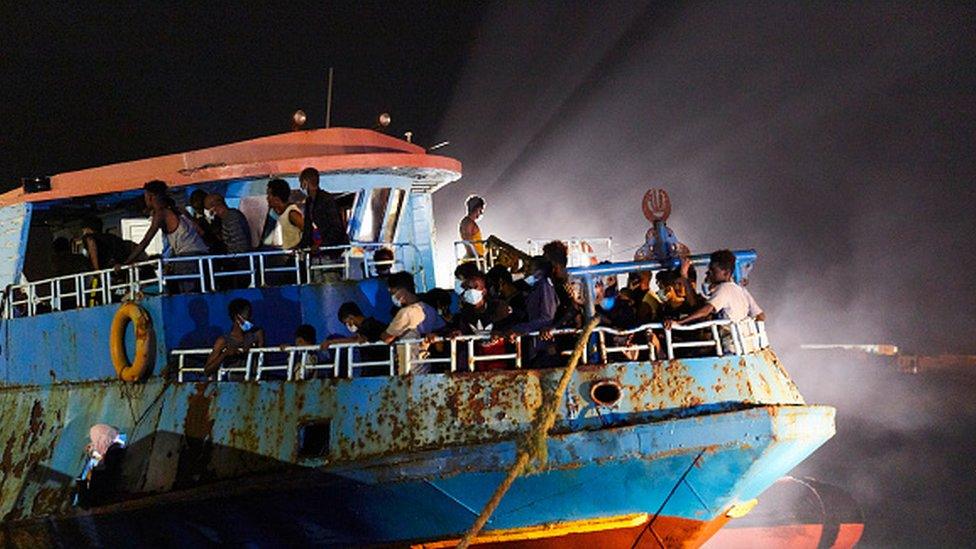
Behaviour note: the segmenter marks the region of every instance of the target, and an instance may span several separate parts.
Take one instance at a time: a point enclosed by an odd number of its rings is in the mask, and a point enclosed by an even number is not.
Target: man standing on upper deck
[[[459,227],[460,239],[464,241],[465,253],[464,259],[477,259],[485,256],[486,250],[483,242],[483,238],[477,221],[481,219],[485,210],[485,200],[479,196],[475,195],[471,195],[466,200],[467,215],[460,220]]]
[[[221,221],[221,239],[226,249],[229,254],[249,252],[252,248],[251,241],[250,228],[247,220],[243,213],[236,209],[228,207],[223,197],[217,194],[209,194],[204,201],[205,208]]]
[[[733,276],[736,259],[734,254],[728,250],[719,250],[711,254],[710,261],[707,271],[707,280],[712,288],[706,303],[689,315],[678,320],[665,320],[664,324],[666,329],[670,329],[672,325],[688,325],[706,319],[713,314],[719,317],[738,323],[750,318],[756,321],[765,321],[765,315],[749,292],[734,281]]]
[[[304,169],[300,174],[299,179],[302,190],[307,196],[304,206],[303,217],[304,221],[301,244],[302,248],[310,248],[315,251],[322,247],[339,246],[347,245],[350,241],[338,206],[332,194],[321,189],[319,185],[320,177],[317,169],[310,167]],[[336,250],[325,253],[329,257],[335,259],[341,255],[342,250]]]

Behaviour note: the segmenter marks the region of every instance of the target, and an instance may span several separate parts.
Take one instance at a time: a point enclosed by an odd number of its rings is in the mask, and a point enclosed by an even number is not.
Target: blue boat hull
[[[549,441],[549,460],[543,470],[517,479],[485,529],[492,531],[639,514],[656,517],[646,530],[648,539],[658,538],[668,546],[695,545],[705,540],[733,505],[750,500],[833,435],[833,409],[813,406],[762,407],[656,422],[555,435]],[[281,472],[273,481],[257,479],[219,490],[198,490],[118,504],[93,514],[63,519],[55,529],[50,521],[27,521],[20,530],[34,542],[69,531],[78,542],[126,544],[126,540],[145,539],[154,526],[165,526],[167,541],[173,544],[271,543],[285,538],[302,544],[349,545],[419,542],[458,537],[469,527],[514,460],[516,448],[511,441],[379,459],[349,467],[323,467],[315,474]],[[293,474],[302,480],[288,482]]]

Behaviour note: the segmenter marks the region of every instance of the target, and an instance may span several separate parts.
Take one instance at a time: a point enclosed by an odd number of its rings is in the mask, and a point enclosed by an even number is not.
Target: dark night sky
[[[7,2],[0,13],[0,73],[3,79],[0,181],[6,186],[27,174],[52,173],[219,144],[288,130],[291,113],[303,107],[313,125],[324,125],[328,66],[336,67],[333,125],[369,126],[381,111],[394,113],[392,131],[413,130],[420,142],[431,144],[437,123],[448,103],[466,51],[476,29],[480,8],[474,3],[399,2],[285,3],[275,8],[233,4],[125,3],[98,9],[78,5],[34,6],[16,10]]]

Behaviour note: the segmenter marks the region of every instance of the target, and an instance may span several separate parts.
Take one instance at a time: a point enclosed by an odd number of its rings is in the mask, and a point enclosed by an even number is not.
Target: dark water
[[[814,356],[797,354],[798,364],[788,368],[809,403],[827,403],[837,407],[837,435],[794,471],[794,475],[807,475],[844,487],[858,500],[864,513],[866,526],[860,547],[972,547],[976,543],[976,369],[914,375],[901,373],[881,359],[858,359],[848,355],[828,353]]]

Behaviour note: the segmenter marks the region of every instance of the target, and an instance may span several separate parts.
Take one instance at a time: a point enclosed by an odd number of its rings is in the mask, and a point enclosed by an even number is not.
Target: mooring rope
[[[518,449],[517,456],[506,477],[498,487],[473,524],[458,545],[458,549],[466,549],[482,529],[497,507],[505,494],[517,478],[526,468],[534,457],[536,467],[541,468],[547,460],[547,443],[548,433],[554,425],[557,412],[570,381],[585,350],[591,333],[599,323],[599,318],[594,318],[588,323],[576,344],[575,348],[558,384],[554,395],[548,400],[544,399],[543,403],[538,410],[533,422],[533,426]]]

